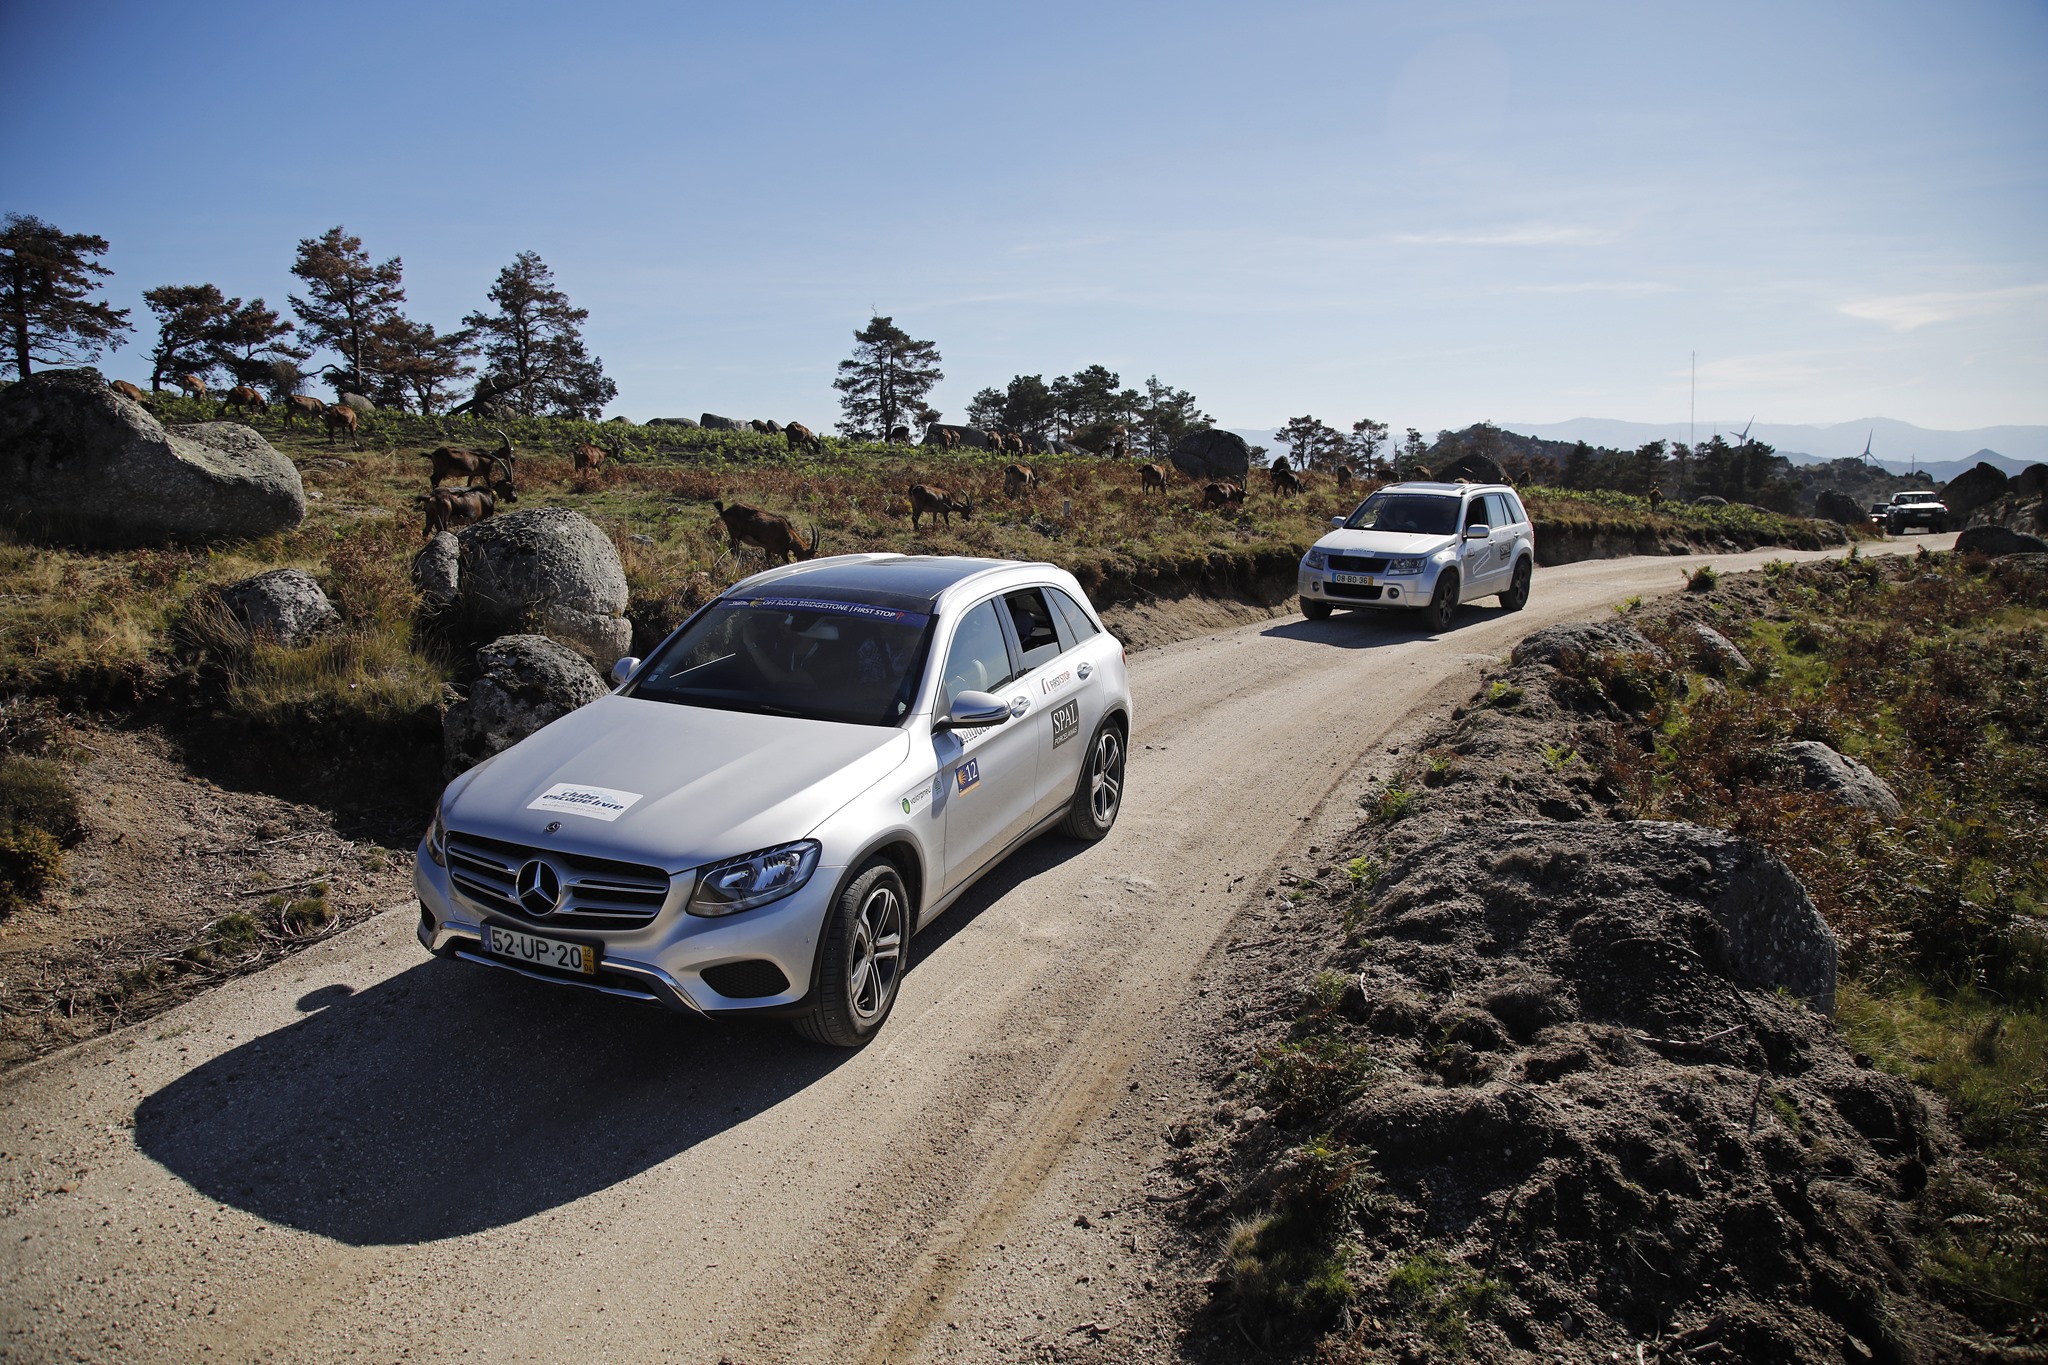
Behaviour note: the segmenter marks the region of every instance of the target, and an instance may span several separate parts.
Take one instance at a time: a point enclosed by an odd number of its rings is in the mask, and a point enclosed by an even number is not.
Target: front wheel
[[[1459,583],[1455,573],[1447,571],[1440,575],[1428,606],[1424,610],[1424,619],[1431,632],[1441,633],[1449,628],[1458,606]]]
[[[1113,722],[1105,721],[1094,736],[1062,829],[1069,836],[1091,842],[1100,840],[1110,832],[1119,813],[1124,784],[1126,748],[1123,733]]]
[[[1299,604],[1302,613],[1308,620],[1323,620],[1331,617],[1333,609],[1330,604],[1326,602],[1302,597]]]
[[[824,927],[820,949],[822,958],[811,1010],[793,1021],[798,1032],[812,1041],[842,1048],[860,1048],[878,1032],[891,1011],[907,961],[910,932],[910,904],[901,876],[893,864],[880,858],[866,865],[838,897]]]
[[[1510,612],[1519,612],[1526,606],[1530,593],[1532,574],[1531,562],[1526,558],[1519,559],[1514,569],[1509,589],[1501,594],[1499,600],[1504,609]]]

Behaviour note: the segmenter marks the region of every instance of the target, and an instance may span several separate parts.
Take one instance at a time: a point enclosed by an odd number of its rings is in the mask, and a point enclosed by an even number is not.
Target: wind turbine
[[[1874,435],[1874,428],[1867,434],[1866,443],[1866,447],[1860,458],[1867,464],[1872,462],[1871,446]]]
[[[1737,439],[1737,448],[1745,447],[1749,442],[1749,433],[1754,421],[1754,414],[1745,425]]]

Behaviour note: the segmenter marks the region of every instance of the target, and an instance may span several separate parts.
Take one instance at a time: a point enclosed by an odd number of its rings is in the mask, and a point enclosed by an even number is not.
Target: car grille
[[[529,847],[513,843],[450,831],[447,837],[447,857],[451,883],[469,900],[491,911],[536,925],[586,929],[632,929],[651,923],[668,898],[670,877],[659,868]],[[564,891],[558,909],[543,917],[529,914],[514,896],[519,867],[533,858],[544,858],[560,875]]]
[[[1366,573],[1384,573],[1389,561],[1383,557],[1369,557],[1333,554],[1329,558],[1329,566],[1332,571]]]
[[[1367,600],[1377,600],[1381,598],[1383,590],[1380,586],[1366,586],[1331,582],[1324,585],[1325,594],[1332,597],[1343,597]]]

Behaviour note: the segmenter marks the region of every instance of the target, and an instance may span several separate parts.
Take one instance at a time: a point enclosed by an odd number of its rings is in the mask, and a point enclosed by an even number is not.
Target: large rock
[[[291,529],[303,521],[306,499],[297,469],[253,430],[235,423],[209,423],[165,429],[146,409],[110,391],[96,370],[49,370],[0,391],[0,517],[25,533],[86,545],[118,547],[249,539]]]
[[[340,405],[347,407],[361,415],[367,416],[376,413],[376,408],[373,402],[364,395],[353,393],[342,393],[339,399]]]
[[[256,636],[290,648],[304,645],[321,633],[340,624],[341,616],[312,575],[301,569],[286,568],[269,571],[223,588],[220,597],[231,613]]]
[[[1751,664],[1737,646],[1711,627],[1699,622],[1693,622],[1680,633],[1694,665],[1706,676],[1724,679],[1737,677],[1749,673]]]
[[[1956,538],[1955,549],[1959,552],[1972,552],[1994,557],[2048,552],[2048,540],[1999,525],[1978,525],[1965,530]]]
[[[1192,479],[1201,480],[1229,479],[1241,482],[1247,477],[1251,464],[1250,448],[1243,438],[1227,430],[1210,428],[1188,433],[1177,442],[1169,454],[1170,461],[1182,472]]]
[[[577,648],[606,669],[630,647],[632,628],[623,615],[630,595],[622,564],[610,538],[583,514],[563,507],[516,511],[491,518],[459,532],[459,588],[455,610],[462,627],[481,636],[538,631]]]
[[[2024,498],[2036,498],[2048,493],[2048,465],[2037,463],[2028,466],[2012,478],[2008,485],[2007,495]]]
[[[412,560],[411,577],[424,602],[431,608],[442,609],[455,602],[460,592],[460,543],[453,532],[444,530],[436,534]]]
[[[554,641],[539,635],[512,635],[496,640],[478,653],[479,675],[471,685],[466,699],[448,708],[443,721],[446,770],[450,777],[505,749],[563,715],[607,693],[607,687],[584,657]]]
[[[1609,654],[1643,656],[1660,666],[1666,659],[1664,652],[1631,626],[1620,622],[1589,621],[1555,625],[1532,632],[1514,647],[1510,658],[1514,665],[1539,664],[1558,667],[1573,658],[1589,658]]]
[[[1982,461],[1953,479],[1941,488],[1941,500],[1948,509],[1952,525],[1960,521],[1977,508],[1994,501],[2007,492],[2008,476],[1996,466]]]
[[[623,415],[616,415],[608,420],[609,424],[629,426],[627,427],[638,425],[630,417]]]
[[[734,431],[750,429],[746,422],[706,412],[702,414],[700,421],[703,428],[711,430]]]
[[[648,420],[645,425],[650,427],[669,426],[690,429],[697,429],[700,425],[698,421],[685,417],[656,417]]]
[[[1825,794],[1846,806],[1869,811],[1889,820],[1899,819],[1903,812],[1897,796],[1885,781],[1866,765],[1819,741],[1796,741],[1779,746],[1777,752],[1788,761],[1803,787]]]
[[[942,433],[949,432],[954,434],[960,447],[984,449],[989,447],[988,435],[984,430],[970,426],[933,423],[926,427],[923,441],[924,445],[936,447],[944,444]]]
[[[1836,489],[1828,488],[1820,491],[1816,497],[1815,516],[1820,519],[1833,521],[1846,525],[1864,524],[1868,518],[1867,510],[1854,498]]]
[[[1449,462],[1436,472],[1437,480],[1443,482],[1463,481],[1490,484],[1507,482],[1505,472],[1497,462],[1484,453],[1468,452]]]

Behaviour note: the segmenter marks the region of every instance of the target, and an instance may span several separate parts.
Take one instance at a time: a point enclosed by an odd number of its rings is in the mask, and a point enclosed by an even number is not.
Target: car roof
[[[1428,481],[1408,481],[1385,486],[1379,492],[1392,492],[1415,493],[1443,496],[1459,496],[1470,491],[1507,491],[1507,486],[1501,484],[1451,483]]]
[[[955,556],[917,556],[894,554],[858,554],[808,561],[759,574],[727,590],[730,596],[746,596],[771,584],[779,591],[799,591],[822,600],[858,602],[912,611],[931,612],[947,592],[970,579],[1000,571],[1028,568],[1051,572],[1053,566],[1022,561]]]

